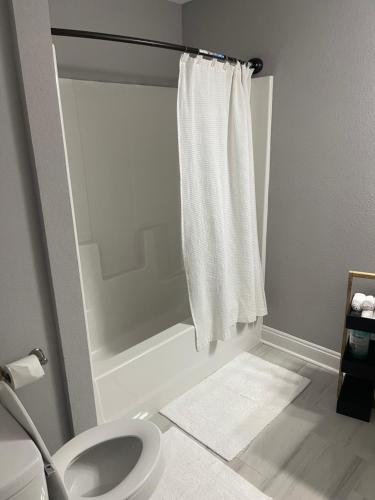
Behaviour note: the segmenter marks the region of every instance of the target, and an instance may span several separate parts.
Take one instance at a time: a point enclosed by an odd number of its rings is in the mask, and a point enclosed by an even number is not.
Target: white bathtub
[[[259,341],[261,324],[258,322],[255,326],[245,326],[231,341],[214,343],[207,349],[197,352],[195,342],[195,329],[191,324],[179,323],[127,350],[106,358],[93,360],[93,375],[98,422],[103,423],[125,415],[134,416],[141,413],[146,417],[156,412],[167,403],[184,392],[232,359],[241,352],[249,349]]]

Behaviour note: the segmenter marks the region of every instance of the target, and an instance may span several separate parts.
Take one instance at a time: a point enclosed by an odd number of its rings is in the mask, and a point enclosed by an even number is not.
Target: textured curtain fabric
[[[236,65],[186,55],[181,56],[178,95],[178,129],[181,187],[182,225],[182,245],[192,314],[196,330],[196,341],[198,351],[214,340],[227,340],[236,331],[235,323],[252,323],[267,313],[257,234],[250,100],[251,78],[252,70],[240,64]]]

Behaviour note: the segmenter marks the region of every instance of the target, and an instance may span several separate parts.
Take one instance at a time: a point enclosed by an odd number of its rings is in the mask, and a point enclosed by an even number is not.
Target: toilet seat
[[[64,483],[70,498],[76,500],[80,499],[91,500],[112,500],[139,499],[148,498],[155,488],[160,477],[163,466],[163,461],[161,455],[161,434],[158,428],[150,422],[124,418],[97,426],[78,435],[64,445],[52,457],[53,463]],[[109,446],[118,444],[120,439],[127,440],[133,444],[129,448],[129,452],[134,454],[135,463],[129,472],[123,471],[124,476],[113,488],[101,493],[91,495],[86,493],[82,495],[73,491],[69,492],[70,488],[66,483],[68,474],[71,480],[75,473],[78,480],[82,470],[79,465],[79,460],[89,454],[94,458],[97,449],[100,456],[100,444]],[[134,449],[134,443],[138,439],[141,443],[141,448],[137,457]],[[83,470],[90,472],[90,459],[88,464],[83,464]],[[121,478],[121,469],[122,463],[118,463],[118,478]],[[126,452],[118,456],[125,458]],[[78,464],[76,472],[74,472],[75,464]],[[95,464],[92,472],[95,474]],[[97,462],[101,461],[99,456]]]
[[[51,457],[45,444],[27,411],[12,389],[4,381],[0,380],[0,403],[25,430],[38,448],[44,460],[49,497],[60,500],[146,500],[150,498],[160,479],[164,468],[164,462],[161,450],[161,433],[157,426],[147,421],[124,418],[92,428],[78,435],[64,445]]]

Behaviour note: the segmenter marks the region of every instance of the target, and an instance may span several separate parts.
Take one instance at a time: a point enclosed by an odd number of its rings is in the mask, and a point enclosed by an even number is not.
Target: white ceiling
[[[168,0],[174,3],[181,4],[187,3],[188,2],[192,0]]]

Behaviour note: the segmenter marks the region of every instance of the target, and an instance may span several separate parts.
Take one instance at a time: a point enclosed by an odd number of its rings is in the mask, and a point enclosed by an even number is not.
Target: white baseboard
[[[261,341],[266,344],[275,347],[307,361],[320,366],[330,371],[338,373],[340,362],[340,353],[299,338],[273,328],[263,325],[261,335]]]

